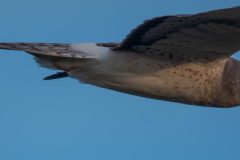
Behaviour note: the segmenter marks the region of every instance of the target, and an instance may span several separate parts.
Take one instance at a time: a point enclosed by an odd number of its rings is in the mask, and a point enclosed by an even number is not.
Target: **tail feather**
[[[77,67],[81,68],[85,65],[85,61],[89,61],[95,58],[89,57],[84,53],[79,50],[72,48],[72,44],[56,43],[0,43],[0,49],[10,50],[14,50],[23,51],[28,53],[34,55],[36,62],[41,66],[45,68],[53,69],[62,70],[66,71]]]
[[[41,55],[46,56],[58,57],[69,58],[82,58],[80,59],[87,58],[91,58],[84,53],[79,50],[74,49],[71,44],[59,43],[0,43],[0,49],[11,50],[15,50],[22,51],[26,52],[35,56]]]
[[[75,51],[72,49],[70,44],[56,43],[0,43],[0,49],[13,50],[25,51],[26,52],[35,55],[39,55],[37,54],[50,56],[65,57],[76,57],[76,51]]]
[[[64,71],[44,78],[45,80],[49,80],[61,78],[68,77],[68,72],[76,68],[78,68],[78,70],[85,70],[90,66],[93,64],[97,63],[98,55],[91,54],[87,54],[90,52],[85,52],[84,47],[80,47],[77,45],[58,43],[0,43],[0,49],[10,50],[14,50],[23,51],[33,55],[35,59],[35,60],[40,66],[45,68],[57,70],[61,70]],[[92,49],[88,47],[87,49]]]
[[[23,51],[31,54],[35,56],[48,56],[65,58],[84,59],[98,59],[102,58],[109,49],[109,47],[100,46],[95,44],[96,43],[76,44],[55,43],[0,43],[0,49],[10,50],[14,50]]]

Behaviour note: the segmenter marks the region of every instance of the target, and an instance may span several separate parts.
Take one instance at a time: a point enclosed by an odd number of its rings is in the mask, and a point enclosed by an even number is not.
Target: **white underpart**
[[[73,44],[71,45],[72,49],[73,49],[82,53],[84,53],[84,54],[86,57],[87,58],[105,59],[109,54],[112,51],[109,48],[97,46],[95,43],[85,43],[81,44]]]

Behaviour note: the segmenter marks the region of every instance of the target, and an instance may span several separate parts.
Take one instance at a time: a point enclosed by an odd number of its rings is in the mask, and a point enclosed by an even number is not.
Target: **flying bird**
[[[144,97],[188,104],[194,105],[214,107],[231,107],[240,105],[240,62],[232,57],[233,54],[240,50],[240,7],[234,7],[190,15],[178,15],[158,17],[146,21],[135,29],[120,43],[92,43],[74,44],[52,43],[0,43],[0,49],[15,50],[24,51],[34,56],[37,63],[44,67],[59,70],[57,73],[46,77],[45,80],[49,80],[66,77],[76,78],[83,83],[89,84],[122,92]]]

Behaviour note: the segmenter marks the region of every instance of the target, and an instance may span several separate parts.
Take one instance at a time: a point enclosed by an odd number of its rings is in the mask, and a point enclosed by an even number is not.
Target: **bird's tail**
[[[69,57],[73,56],[70,54],[66,54],[72,52],[70,44],[56,43],[0,43],[0,49],[13,50],[23,51],[34,55],[45,55],[50,56],[65,57]]]
[[[23,51],[28,53],[34,56],[36,61],[41,67],[60,70],[63,70],[64,72],[49,76],[45,78],[46,80],[60,78],[65,77],[67,76],[67,72],[74,68],[83,68],[86,64],[85,62],[90,60],[91,59],[85,56],[82,52],[78,51],[71,47],[71,44],[55,43],[0,43],[0,49],[11,50]]]

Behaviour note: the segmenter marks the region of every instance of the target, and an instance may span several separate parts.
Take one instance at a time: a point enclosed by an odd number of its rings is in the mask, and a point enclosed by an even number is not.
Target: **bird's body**
[[[214,11],[195,15],[182,16],[171,16],[156,18],[146,22],[132,32],[121,44],[103,43],[71,44],[22,43],[0,43],[0,48],[25,51],[35,56],[36,60],[41,66],[64,71],[64,72],[45,78],[52,79],[68,76],[79,79],[82,83],[92,84],[101,87],[145,97],[197,105],[219,107],[230,107],[240,105],[240,62],[230,57],[234,53],[240,50],[240,7]]]
[[[170,101],[199,105],[217,106],[234,106],[240,104],[240,95],[235,99],[236,92],[233,94],[227,92],[227,88],[222,85],[222,80],[224,77],[228,77],[228,72],[236,68],[236,65],[240,67],[240,63],[238,61],[231,58],[227,59],[219,59],[213,62],[205,63],[184,63],[180,65],[176,64],[176,61],[170,59],[166,60],[157,59],[153,56],[148,56],[134,52],[121,52],[109,49],[104,53],[101,62],[84,65],[80,70],[73,70],[68,74],[74,78],[78,78],[81,82],[92,84],[101,87],[112,89],[118,91],[155,99],[162,99]],[[95,44],[92,44],[91,48],[100,47]],[[226,83],[235,83],[233,82],[227,82],[231,80],[225,79]],[[237,87],[237,80],[234,85],[234,88]],[[230,65],[234,62],[234,66]],[[87,73],[83,71],[87,69]],[[232,98],[232,101],[228,100]]]

